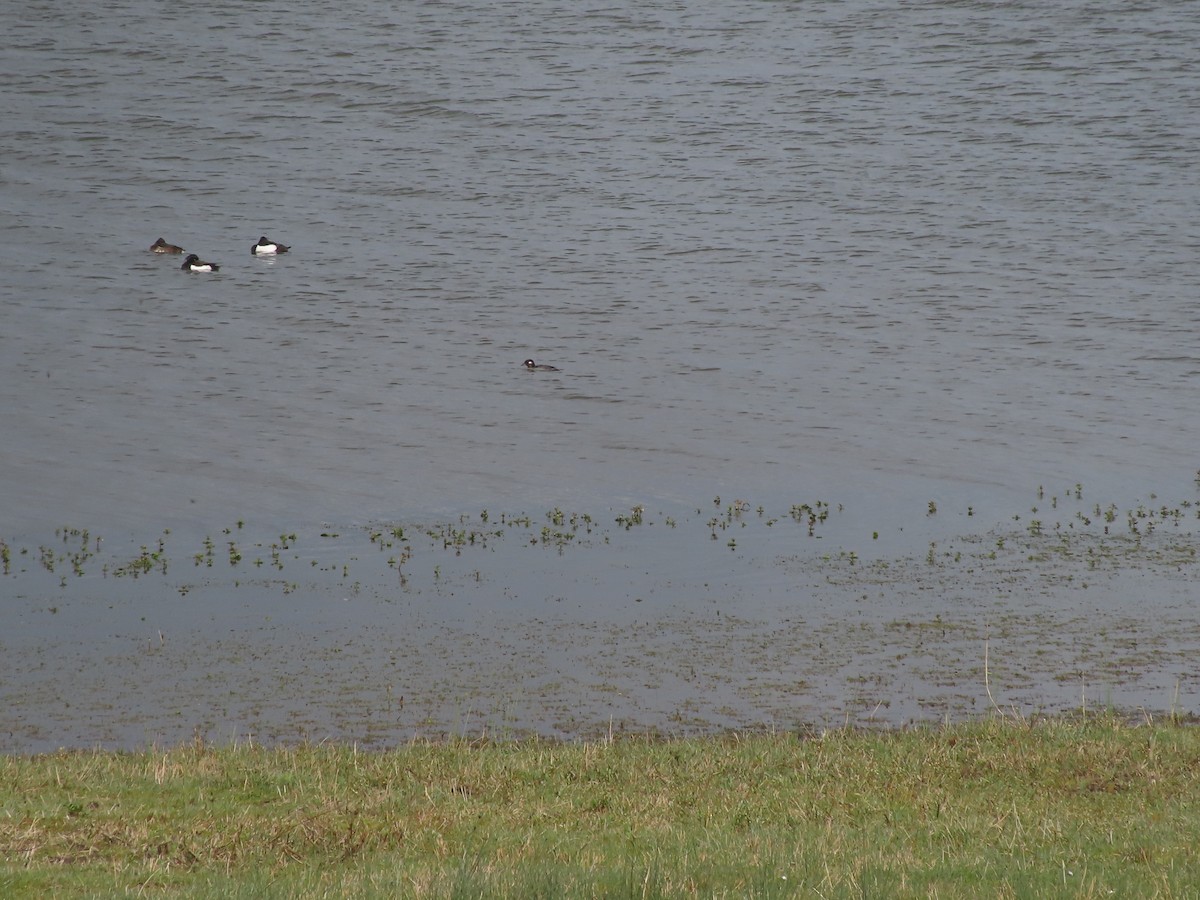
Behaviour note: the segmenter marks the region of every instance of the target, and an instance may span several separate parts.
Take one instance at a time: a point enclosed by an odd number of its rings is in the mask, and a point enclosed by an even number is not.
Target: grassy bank
[[[268,896],[557,897],[1014,896],[1196,896],[1200,880],[1200,728],[1092,719],[1033,722],[993,719],[960,725],[884,733],[847,731],[802,738],[794,735],[729,736],[675,741],[630,737],[590,744],[483,743],[418,744],[369,755],[341,745],[282,748],[189,746],[130,754],[87,751],[0,759],[0,896]]]

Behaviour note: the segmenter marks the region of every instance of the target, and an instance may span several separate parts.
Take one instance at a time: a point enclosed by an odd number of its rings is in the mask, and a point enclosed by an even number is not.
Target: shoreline
[[[640,507],[590,514],[551,510],[539,515],[481,512],[431,524],[397,523],[274,532],[236,521],[201,539],[165,532],[143,545],[111,546],[96,533],[67,528],[40,545],[9,545],[3,585],[16,613],[1,643],[10,671],[0,692],[0,752],[79,747],[133,748],[192,740],[285,743],[336,741],[381,748],[428,736],[533,736],[563,739],[648,731],[684,737],[730,731],[808,730],[851,725],[882,727],[968,719],[996,708],[1025,715],[1104,709],[1186,716],[1200,708],[1200,677],[1190,662],[1200,641],[1200,612],[1194,605],[1197,517],[1191,502],[1123,509],[1068,492],[1041,500],[1039,512],[1005,526],[975,510],[920,509],[905,521],[909,541],[928,543],[924,555],[870,555],[878,538],[851,539],[870,525],[860,513],[821,500],[769,509],[730,501],[678,515]]]

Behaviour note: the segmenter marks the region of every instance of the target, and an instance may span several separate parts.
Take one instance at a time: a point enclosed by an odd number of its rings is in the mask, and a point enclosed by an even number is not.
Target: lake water
[[[125,2],[96,6],[72,0],[0,12],[0,211],[0,537],[32,539],[62,524],[152,537],[167,526],[199,533],[250,517],[268,531],[495,510],[695,508],[721,497],[780,504],[826,498],[895,522],[932,499],[960,511],[973,502],[1001,522],[1042,484],[1086,486],[1120,502],[1194,488],[1200,442],[1200,68],[1200,21],[1186,0],[1124,4],[1013,2],[652,2],[592,4]],[[179,258],[146,252],[159,235],[222,266],[216,275],[183,274]],[[249,255],[260,233],[294,246],[276,260]],[[562,371],[525,372],[528,356]]]

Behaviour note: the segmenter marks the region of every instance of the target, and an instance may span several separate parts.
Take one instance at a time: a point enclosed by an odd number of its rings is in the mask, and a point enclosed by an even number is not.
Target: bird
[[[532,359],[526,359],[523,364],[525,368],[531,371],[537,370],[544,371],[560,371],[558,368],[550,365],[542,364],[538,364]]]
[[[290,246],[269,240],[266,236],[261,236],[258,242],[252,246],[251,251],[252,255],[266,255],[286,253],[290,250]]]
[[[215,272],[219,271],[220,266],[214,263],[201,261],[197,254],[189,254],[180,268],[185,271],[198,272]]]
[[[162,254],[180,254],[184,252],[182,247],[168,243],[160,236],[155,243],[149,249],[150,251]]]

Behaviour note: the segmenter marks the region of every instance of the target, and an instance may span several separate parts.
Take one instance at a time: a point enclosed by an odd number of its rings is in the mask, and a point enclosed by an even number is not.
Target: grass
[[[0,757],[0,896],[338,897],[851,897],[1196,896],[1200,887],[1200,730],[1167,722],[1133,724],[1108,716],[1019,721],[997,717],[956,725],[887,732],[835,731],[818,736],[736,735],[680,740],[628,736],[597,743],[419,743],[375,754],[335,745],[276,748],[192,745],[133,753],[79,752]]]

